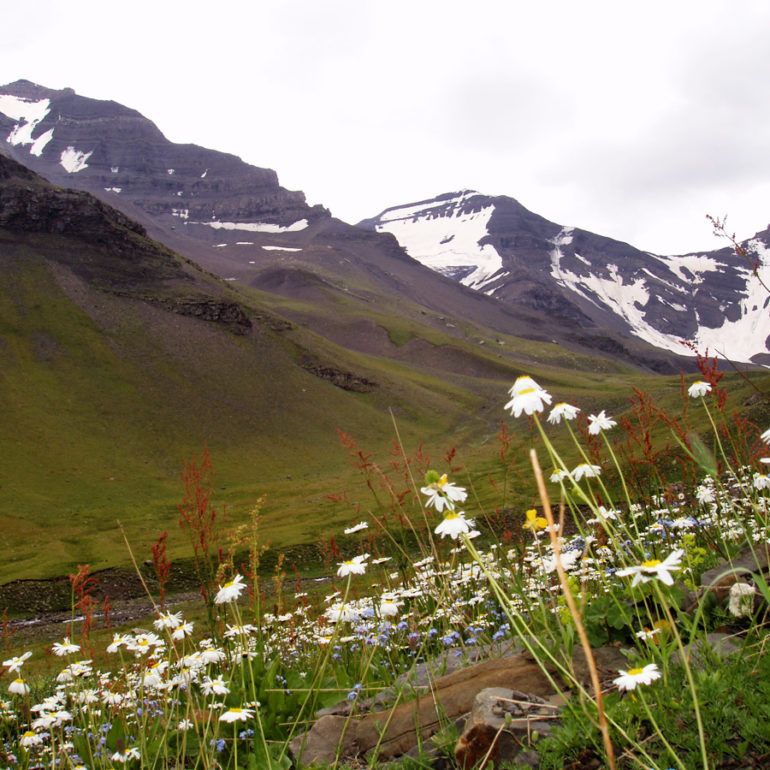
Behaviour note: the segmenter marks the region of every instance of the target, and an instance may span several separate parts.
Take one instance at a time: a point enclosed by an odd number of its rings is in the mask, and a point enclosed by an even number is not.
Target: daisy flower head
[[[29,748],[42,745],[44,740],[43,737],[34,731],[28,730],[20,736],[19,743],[25,748]]]
[[[351,527],[344,529],[344,534],[347,535],[353,534],[364,530],[368,528],[368,522],[362,521],[357,524]]]
[[[768,429],[762,433],[760,437],[763,442],[770,445],[770,428]]]
[[[181,625],[182,621],[182,612],[173,613],[169,612],[165,613],[161,612],[153,624],[157,630],[170,629],[175,629]]]
[[[56,642],[52,646],[52,650],[54,654],[60,657],[69,655],[80,651],[80,646],[71,642],[69,637],[65,637],[61,643]]]
[[[436,471],[431,470],[426,473],[425,480],[426,486],[421,488],[421,492],[429,498],[426,502],[426,506],[433,507],[440,513],[444,510],[445,506],[449,510],[454,510],[456,503],[465,501],[467,497],[466,489],[448,481],[447,474],[439,475]]]
[[[338,563],[338,568],[337,575],[340,577],[345,577],[351,575],[361,575],[365,574],[369,554],[362,555],[359,555],[351,559]]]
[[[712,387],[709,383],[699,380],[689,386],[688,391],[688,395],[692,398],[696,398],[703,397],[712,391]]]
[[[574,406],[564,402],[560,402],[555,405],[549,414],[547,421],[552,424],[558,424],[561,422],[562,418],[567,421],[575,419],[580,411],[580,409]]]
[[[685,551],[678,549],[671,552],[663,561],[656,559],[647,560],[638,565],[618,570],[615,574],[621,577],[633,575],[632,588],[641,583],[645,583],[655,578],[659,579],[663,583],[668,586],[674,585],[671,572],[681,569],[681,560]]]
[[[178,627],[174,629],[171,635],[174,640],[181,640],[193,633],[194,627],[194,622],[187,621],[183,621]]]
[[[542,517],[538,517],[536,509],[530,509],[525,512],[525,523],[522,525],[524,529],[529,529],[536,532],[547,528],[547,520]]]
[[[139,760],[141,755],[139,751],[135,746],[130,748],[127,748],[122,751],[116,751],[111,757],[111,761],[125,764],[132,760]]]
[[[575,481],[579,481],[583,478],[592,478],[601,475],[601,466],[585,463],[581,463],[573,469],[571,474]]]
[[[15,656],[7,660],[3,661],[2,665],[7,668],[9,673],[18,672],[26,660],[32,655],[32,651],[28,651],[19,656]]]
[[[394,597],[390,596],[383,596],[380,601],[379,608],[380,617],[394,617],[398,615],[401,602]]]
[[[238,573],[234,578],[223,586],[220,586],[219,590],[215,597],[214,602],[218,604],[226,603],[237,600],[246,587],[243,577]]]
[[[589,422],[589,426],[588,430],[590,435],[597,435],[604,430],[608,430],[617,425],[616,421],[607,416],[603,409],[598,415],[589,415],[588,420]]]
[[[753,485],[755,489],[760,490],[766,489],[770,489],[770,477],[766,474],[755,473],[753,479]]]
[[[650,663],[643,667],[633,668],[627,671],[619,670],[620,676],[613,680],[618,689],[629,691],[635,689],[638,684],[650,685],[654,681],[662,677],[656,663]]]
[[[228,709],[227,711],[220,715],[219,721],[233,723],[239,721],[247,721],[252,718],[254,714],[253,710],[246,708],[233,707]]]
[[[549,480],[553,483],[559,483],[570,475],[568,471],[564,469],[554,469],[550,475]]]
[[[518,418],[522,412],[530,416],[536,412],[542,412],[546,404],[550,405],[552,400],[551,395],[541,387],[529,376],[520,376],[510,390],[511,400],[505,405],[504,409],[510,409],[513,417]]]
[[[11,682],[8,688],[8,692],[12,694],[21,695],[26,695],[30,692],[30,688],[23,679],[19,677]]]
[[[448,536],[455,540],[462,534],[469,534],[474,525],[472,520],[465,519],[464,511],[458,512],[451,510],[446,513],[444,518],[434,530],[435,534],[440,535],[442,539],[446,536]]]

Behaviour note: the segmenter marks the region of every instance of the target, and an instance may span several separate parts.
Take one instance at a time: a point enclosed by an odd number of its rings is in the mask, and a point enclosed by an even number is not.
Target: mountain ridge
[[[283,189],[274,170],[253,167],[232,156],[191,145],[177,145],[165,139],[156,126],[137,112],[116,103],[79,96],[71,89],[53,90],[18,81],[0,89],[0,150],[56,183],[88,191],[142,224],[152,237],[237,286],[275,293],[281,312],[319,330],[331,329],[325,319],[342,302],[357,319],[333,332],[335,341],[365,350],[371,338],[360,334],[361,322],[376,306],[467,339],[480,336],[467,328],[541,341],[555,341],[568,349],[605,356],[657,371],[674,371],[692,364],[626,336],[597,324],[586,324],[579,335],[574,334],[574,318],[567,314],[544,315],[544,310],[562,301],[538,286],[532,287],[537,303],[501,303],[429,270],[408,255],[396,239],[384,233],[369,232],[336,219],[322,206],[308,206],[302,193]],[[298,314],[289,300],[299,300],[311,293],[320,305],[317,315]]]
[[[625,242],[548,221],[509,196],[486,196],[469,189],[387,208],[378,215],[357,223],[364,229],[394,234],[410,255],[439,272],[505,302],[552,314],[585,329],[598,325],[635,335],[656,347],[684,353],[683,339],[703,352],[704,347],[745,363],[770,364],[770,296],[756,288],[762,285],[754,278],[752,268],[730,247],[681,255],[659,255],[642,251]],[[755,260],[766,281],[770,276],[770,227],[741,244]]]

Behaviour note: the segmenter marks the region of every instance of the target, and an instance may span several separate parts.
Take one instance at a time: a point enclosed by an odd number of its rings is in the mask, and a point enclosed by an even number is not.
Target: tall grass
[[[384,729],[397,706],[431,691],[414,685],[418,667],[431,660],[434,679],[451,657],[495,656],[512,643],[536,660],[555,691],[571,695],[556,728],[533,743],[542,767],[719,768],[745,757],[757,762],[770,755],[767,636],[766,611],[770,590],[762,573],[770,541],[765,446],[756,427],[730,413],[715,370],[703,382],[684,389],[682,414],[667,415],[640,391],[619,423],[604,411],[587,417],[576,407],[557,403],[543,420],[552,396],[527,376],[515,382],[508,405],[515,423],[500,431],[501,504],[496,511],[480,508],[476,478],[462,472],[452,449],[435,470],[422,450],[409,456],[398,439],[392,457],[380,465],[345,434],[341,437],[362,473],[373,502],[354,507],[356,525],[337,535],[326,553],[335,559],[332,590],[291,590],[279,558],[271,592],[259,576],[264,547],[260,540],[258,507],[244,527],[224,540],[207,485],[210,458],[187,469],[179,521],[191,538],[201,585],[202,611],[185,619],[165,606],[166,538],[161,535],[152,554],[161,589],[152,628],[116,633],[106,650],[109,664],[100,670],[85,655],[88,638],[53,645],[63,667],[53,682],[25,674],[35,662],[20,653],[3,661],[7,694],[0,704],[0,764],[10,767],[91,767],[288,768],[296,759],[319,709],[338,703],[349,725],[370,707],[382,709]],[[531,510],[506,510],[501,498],[509,491],[513,432],[528,420],[532,442]],[[703,571],[740,557],[749,564],[726,600],[699,588]],[[627,661],[610,672],[602,668],[596,650],[609,645]],[[735,654],[720,658],[709,635],[718,630],[731,636]],[[83,610],[88,571],[73,579],[74,602]],[[434,741],[452,754],[450,721]],[[362,761],[380,767],[382,745],[374,745]],[[577,647],[588,666],[587,680],[576,667]],[[331,766],[345,763],[342,738]]]

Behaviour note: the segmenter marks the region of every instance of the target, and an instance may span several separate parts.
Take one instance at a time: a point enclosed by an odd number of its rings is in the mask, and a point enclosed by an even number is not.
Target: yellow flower
[[[537,516],[537,511],[534,509],[530,509],[525,512],[526,520],[523,526],[523,528],[532,530],[534,532],[547,528],[547,522],[545,518]]]

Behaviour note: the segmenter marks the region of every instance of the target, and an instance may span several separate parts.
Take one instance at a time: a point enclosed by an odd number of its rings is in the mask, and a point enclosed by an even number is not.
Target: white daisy
[[[447,474],[442,474],[438,479],[429,483],[421,489],[422,493],[427,496],[426,506],[433,507],[441,514],[445,506],[448,510],[454,510],[456,502],[465,502],[467,495],[466,489],[448,481]],[[426,481],[428,481],[434,472],[428,472]],[[432,477],[436,478],[435,474]]]
[[[510,391],[512,398],[503,408],[510,409],[513,417],[518,418],[522,412],[528,415],[543,411],[546,403],[550,405],[552,398],[550,394],[542,388],[530,377],[522,376],[517,379]]]
[[[627,671],[619,670],[620,676],[613,680],[620,690],[634,690],[638,684],[648,685],[662,676],[656,663],[651,663],[639,668],[633,668]]]
[[[651,580],[656,577],[667,586],[673,585],[673,580],[671,572],[681,569],[681,560],[685,551],[678,549],[671,552],[664,561],[653,559],[645,561],[640,565],[626,568],[617,571],[616,574],[621,577],[633,575],[632,587]]]
[[[351,527],[344,529],[344,534],[347,535],[353,534],[368,528],[368,523],[362,520],[361,522]]]
[[[693,398],[703,397],[712,391],[712,386],[707,382],[698,380],[688,387],[688,395]]]
[[[14,694],[21,695],[25,695],[30,692],[30,688],[22,678],[17,678],[11,682],[8,688],[8,692]]]
[[[253,717],[254,713],[252,709],[235,707],[229,709],[220,716],[219,721],[229,722],[232,723],[238,721],[247,721]]]
[[[365,574],[367,564],[366,562],[370,555],[367,554],[357,556],[352,559],[346,560],[338,564],[337,576],[341,577],[345,577],[349,575],[361,575]]]
[[[240,574],[236,574],[236,576],[230,581],[221,586],[213,601],[217,604],[226,603],[237,600],[246,587],[243,578]]]
[[[588,430],[591,435],[597,435],[604,430],[608,430],[617,425],[616,421],[607,416],[603,409],[598,415],[589,415],[588,419],[589,423],[589,427]]]
[[[460,534],[466,534],[470,533],[473,526],[473,521],[465,519],[463,512],[448,511],[445,516],[442,522],[435,528],[434,532],[442,537],[449,536],[454,540],[458,538]]]
[[[54,643],[52,646],[52,650],[56,656],[66,656],[74,653],[80,651],[80,646],[71,642],[69,637],[65,637],[62,643]]]
[[[583,463],[574,468],[571,474],[575,481],[580,481],[583,477],[588,478],[598,477],[601,473],[601,467],[597,465],[594,465]]]
[[[547,421],[552,424],[559,424],[562,418],[568,421],[575,419],[581,410],[576,407],[564,402],[560,402],[555,405],[548,416]]]
[[[19,656],[15,656],[7,660],[3,661],[2,665],[7,668],[9,673],[18,672],[26,660],[33,654],[30,650]]]

